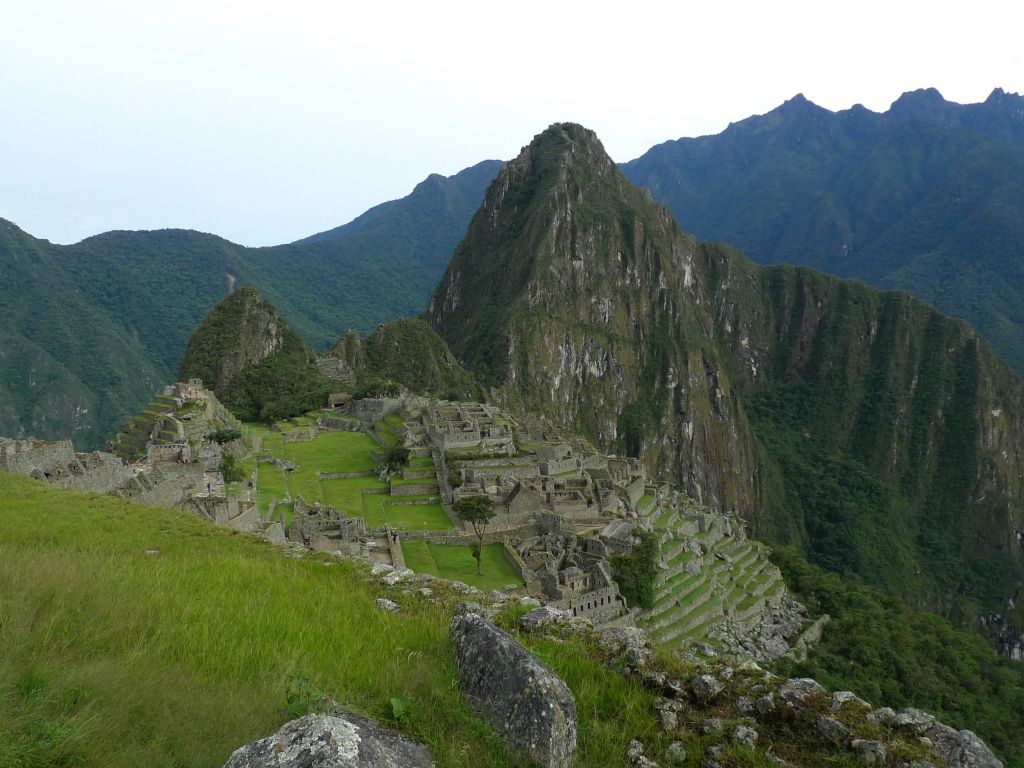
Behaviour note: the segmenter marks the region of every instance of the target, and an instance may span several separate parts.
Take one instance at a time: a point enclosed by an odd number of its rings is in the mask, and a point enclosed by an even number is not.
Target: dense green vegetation
[[[804,264],[842,276],[862,279],[881,288],[906,290],[952,315],[969,319],[1019,371],[1024,371],[1024,126],[1020,118],[1024,98],[997,90],[983,104],[963,105],[945,102],[935,90],[906,93],[883,115],[859,107],[835,113],[815,106],[799,95],[766,115],[745,119],[717,135],[666,142],[621,167],[627,176],[669,207],[683,227],[703,239],[729,242],[757,262]]]
[[[633,551],[627,555],[617,555],[612,557],[610,561],[614,571],[613,575],[629,607],[637,606],[649,610],[654,606],[655,596],[655,585],[657,578],[657,567],[660,553],[657,537],[652,533],[637,529],[633,536],[640,541],[634,544]]]
[[[1024,766],[1024,744],[1019,737],[1024,706],[1024,665],[1000,658],[986,641],[973,632],[957,628],[943,618],[913,610],[904,603],[864,584],[860,579],[827,572],[807,562],[794,550],[782,549],[772,555],[792,589],[815,612],[830,615],[822,641],[806,662],[783,662],[780,673],[813,677],[829,688],[854,690],[877,706],[916,706],[930,711],[955,728],[972,728],[1000,753],[1008,766]]]
[[[414,392],[451,400],[477,400],[483,393],[471,374],[463,368],[441,337],[425,321],[418,319],[401,319],[381,326],[362,342],[361,360],[363,366],[358,372],[358,383],[361,390],[372,389],[375,382],[391,382],[399,384]]]
[[[243,288],[220,301],[192,334],[178,374],[179,380],[200,378],[239,419],[269,424],[322,407],[326,402],[327,394],[336,386],[320,372],[315,363],[315,356],[268,302],[264,302],[255,288]]]
[[[451,177],[430,176],[407,197],[375,207],[347,225],[298,243],[267,248],[244,248],[214,236],[191,231],[109,232],[70,246],[57,246],[32,237],[8,222],[0,221],[0,307],[5,321],[0,333],[0,350],[6,363],[0,368],[0,434],[73,439],[80,450],[98,448],[165,383],[173,380],[189,337],[206,313],[226,294],[231,281],[258,287],[311,346],[325,350],[346,327],[368,334],[382,322],[419,313],[500,163],[488,160]]]
[[[268,735],[327,696],[427,743],[441,766],[518,765],[493,732],[473,716],[455,684],[455,661],[446,635],[451,608],[394,592],[388,595],[403,605],[397,615],[378,610],[374,599],[384,593],[357,565],[322,557],[284,558],[278,548],[214,527],[190,514],[142,507],[104,496],[63,492],[22,477],[0,475],[0,646],[0,764],[11,768],[180,766],[217,768],[240,745]],[[579,709],[580,766],[627,766],[627,743],[633,736],[658,745],[651,695],[602,664],[584,640],[540,641],[526,639],[572,688]],[[404,714],[395,721],[391,698],[407,700]]]

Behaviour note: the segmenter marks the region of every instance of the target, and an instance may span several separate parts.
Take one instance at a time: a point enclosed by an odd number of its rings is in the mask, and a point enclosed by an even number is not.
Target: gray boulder
[[[571,616],[570,612],[549,606],[541,606],[524,615],[520,620],[520,626],[523,631],[530,632],[536,631],[557,623],[567,621]]]
[[[851,743],[851,748],[861,761],[868,765],[880,764],[884,764],[887,756],[887,752],[884,744],[874,740],[854,739]]]
[[[790,678],[780,687],[779,694],[783,701],[793,706],[804,705],[816,698],[827,696],[827,690],[812,678]]]
[[[725,689],[725,685],[712,675],[702,674],[693,679],[691,686],[694,695],[700,702],[709,702]]]
[[[334,716],[311,714],[285,724],[276,734],[235,750],[223,768],[432,768],[434,763],[428,748],[394,731],[384,728],[370,720],[353,714]]]
[[[895,711],[889,707],[880,707],[869,712],[866,716],[866,721],[876,724],[888,725],[895,719],[896,715]]]
[[[900,729],[916,735],[923,735],[937,723],[936,719],[932,716],[918,709],[912,708],[907,708],[893,718],[892,722],[893,726]]]
[[[821,735],[828,740],[837,743],[843,743],[849,735],[849,730],[844,724],[833,718],[822,715],[817,718],[816,723],[816,728]]]
[[[932,741],[935,752],[944,759],[950,768],[1003,768],[1003,764],[971,730],[958,731],[941,723],[937,723],[926,734]]]
[[[511,748],[548,768],[566,768],[572,764],[576,748],[577,718],[573,696],[563,681],[509,635],[478,615],[467,613],[453,617],[450,628],[461,687],[473,709],[499,732]]]
[[[752,747],[756,745],[759,735],[757,731],[745,725],[738,725],[734,730],[732,734],[733,741],[739,744]]]

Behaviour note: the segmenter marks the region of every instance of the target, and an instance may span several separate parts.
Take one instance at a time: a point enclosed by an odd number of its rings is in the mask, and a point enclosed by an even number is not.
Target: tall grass
[[[440,766],[516,765],[491,730],[474,717],[458,691],[447,631],[450,609],[398,593],[389,595],[403,605],[398,614],[380,612],[373,601],[384,589],[367,580],[362,566],[318,557],[286,558],[279,549],[176,512],[143,507],[102,496],[59,491],[27,479],[0,474],[0,766],[18,768],[42,766],[164,766],[178,768],[220,766],[235,747],[269,734],[325,694],[345,706],[389,723],[392,696],[410,700],[410,712],[392,725],[429,744]],[[586,648],[572,641],[543,647],[544,659],[566,676],[580,703],[581,766],[624,765],[628,739],[654,731],[650,696],[589,658]]]

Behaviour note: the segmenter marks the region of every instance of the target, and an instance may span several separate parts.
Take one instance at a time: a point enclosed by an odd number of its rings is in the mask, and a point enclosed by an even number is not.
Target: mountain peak
[[[613,163],[595,132],[576,123],[565,122],[553,124],[533,138],[529,145],[523,148],[519,156],[513,162],[521,165],[528,164],[531,172],[536,173],[551,169],[567,163],[581,160],[588,162],[596,161],[599,166],[611,167]]]
[[[890,107],[890,112],[893,116],[905,119],[911,119],[929,117],[949,104],[936,88],[925,88],[903,93]]]

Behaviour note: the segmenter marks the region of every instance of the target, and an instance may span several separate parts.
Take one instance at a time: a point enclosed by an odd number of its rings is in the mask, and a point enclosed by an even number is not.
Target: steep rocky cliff
[[[1003,607],[1022,577],[1018,535],[1024,515],[1020,438],[1024,432],[1021,383],[970,327],[902,294],[887,294],[805,269],[757,267],[729,248],[701,245],[680,230],[667,210],[630,185],[610,160],[592,131],[562,123],[542,133],[494,180],[430,303],[426,317],[467,367],[509,405],[541,410],[586,432],[604,448],[642,457],[652,470],[669,472],[699,500],[741,513],[764,537],[801,545],[814,559],[835,570],[857,572],[898,593],[946,612],[980,603]]]

